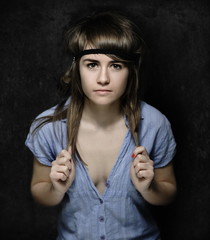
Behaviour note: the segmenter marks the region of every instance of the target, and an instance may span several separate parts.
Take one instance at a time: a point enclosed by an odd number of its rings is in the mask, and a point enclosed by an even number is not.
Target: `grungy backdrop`
[[[175,162],[175,169],[178,185],[178,193],[173,205],[162,207],[154,207],[154,213],[160,225],[163,240],[205,240],[210,239],[210,173],[210,99],[210,66],[209,62],[210,50],[209,44],[210,24],[210,9],[207,1],[191,1],[131,0],[106,1],[58,0],[5,0],[1,1],[0,14],[0,130],[0,238],[7,240],[11,239],[26,240],[55,240],[56,233],[57,215],[59,207],[51,208],[40,206],[34,202],[30,194],[30,183],[32,167],[32,155],[24,145],[25,140],[31,121],[38,113],[55,104],[57,100],[56,89],[57,83],[66,68],[70,64],[71,58],[67,57],[64,49],[63,36],[66,28],[71,21],[81,16],[88,14],[94,10],[106,8],[124,10],[131,15],[140,27],[149,50],[146,56],[142,73],[144,85],[144,100],[161,110],[170,119],[178,147]]]

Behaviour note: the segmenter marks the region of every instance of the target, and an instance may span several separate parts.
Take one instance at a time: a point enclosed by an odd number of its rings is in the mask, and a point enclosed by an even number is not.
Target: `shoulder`
[[[30,130],[30,134],[34,135],[42,134],[47,137],[48,136],[50,136],[50,138],[58,133],[62,131],[65,131],[66,119],[66,118],[54,121],[53,120],[52,118],[55,113],[56,109],[58,105],[55,105],[55,106],[48,108],[50,109],[45,110],[36,116],[31,125]],[[68,99],[64,105],[64,109],[68,107],[70,100]]]
[[[54,115],[54,114],[56,107],[57,106],[54,106],[50,108],[46,110],[45,110],[36,116],[31,125],[30,131],[31,133],[36,129],[35,133],[36,132],[39,133],[43,132],[45,133],[51,131],[53,128],[53,122],[48,120]]]
[[[50,108],[45,110],[39,114],[36,118],[37,119],[46,117],[51,116],[53,116],[57,107],[59,106],[57,105],[59,104],[55,105],[51,107]],[[68,108],[69,104],[71,100],[71,98],[68,98],[64,105],[64,109]]]
[[[154,107],[150,105],[145,102],[141,102],[141,119],[139,127],[141,136],[148,136],[146,137],[150,139],[151,142],[151,138],[155,138],[158,137],[158,139],[162,140],[168,138],[166,137],[172,138],[173,136],[171,125],[167,117],[160,111]]]
[[[48,117],[53,115],[55,111],[56,107],[55,105],[39,114],[32,123],[28,134],[25,142],[26,146],[30,149],[36,158],[42,163],[50,166],[50,161],[53,161],[59,152],[66,147],[66,119],[64,119],[52,122],[53,121],[48,121]]]
[[[144,123],[145,124],[153,126],[159,127],[164,124],[168,124],[169,123],[168,120],[164,114],[156,108],[147,103],[143,101],[141,103],[141,117]]]
[[[153,159],[155,168],[164,166],[168,164],[172,160],[174,155],[176,151],[176,144],[171,127],[170,122],[164,114],[154,107],[150,105],[145,102],[141,102],[141,117],[140,126],[139,141],[141,145],[145,146],[152,159]]]
[[[46,110],[45,110],[38,115],[37,115],[36,119],[44,118],[49,116],[53,116],[54,113],[57,106],[58,105],[54,106]]]

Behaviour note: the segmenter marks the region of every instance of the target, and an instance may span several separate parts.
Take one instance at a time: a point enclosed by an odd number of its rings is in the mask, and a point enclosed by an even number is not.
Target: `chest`
[[[87,170],[90,177],[94,184],[100,192],[103,192],[107,178],[108,178],[113,167],[117,159],[127,132],[127,126],[123,125],[119,128],[117,128],[113,131],[104,131],[99,130],[95,131],[91,131],[84,129],[79,129],[78,135],[77,148],[80,155],[82,159],[87,165]]]

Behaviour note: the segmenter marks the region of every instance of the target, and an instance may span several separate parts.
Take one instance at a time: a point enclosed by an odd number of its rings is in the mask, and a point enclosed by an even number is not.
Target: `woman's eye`
[[[122,65],[118,64],[112,64],[112,66],[115,70],[119,70],[122,69]]]
[[[96,67],[98,65],[95,63],[88,63],[87,66],[89,69],[92,69]]]

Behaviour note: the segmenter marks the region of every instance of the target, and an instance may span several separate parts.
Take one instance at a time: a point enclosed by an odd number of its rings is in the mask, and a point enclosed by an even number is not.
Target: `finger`
[[[136,147],[133,152],[132,154],[132,158],[134,158],[139,154],[141,154],[145,156],[148,156],[148,153],[145,147],[143,146],[138,146],[140,147]]]
[[[63,158],[61,157],[71,158],[71,156],[69,152],[66,150],[64,149],[58,154],[57,158]]]
[[[141,170],[136,173],[136,174],[138,178],[144,178],[144,177],[143,174],[144,176],[143,172],[145,171]]]
[[[50,175],[51,179],[55,179],[53,180],[58,181],[60,180],[63,181],[66,181],[68,177],[68,175],[67,177],[64,173],[60,172],[51,172]]]
[[[134,166],[136,174],[138,171],[144,170],[151,169],[152,169],[150,165],[147,163],[142,163],[139,162]]]
[[[154,172],[149,170],[141,170],[137,173],[136,174],[138,178],[151,179],[154,177]]]
[[[70,145],[67,150],[68,151],[71,156],[72,154],[72,147]]]
[[[52,162],[52,165],[65,165],[69,167],[70,167],[70,158],[64,157],[62,157],[58,158],[58,156],[55,161]]]
[[[149,161],[149,160],[150,159],[145,156],[141,154],[138,154],[133,161],[135,166],[137,164],[140,162],[145,163]]]
[[[61,173],[57,173],[59,177],[59,180],[64,181],[66,181],[68,177],[69,176],[64,175],[66,174]]]
[[[69,175],[70,170],[68,166],[64,165],[55,165],[57,166],[53,166],[52,169],[53,172],[59,172],[65,174],[66,176],[70,176]]]

